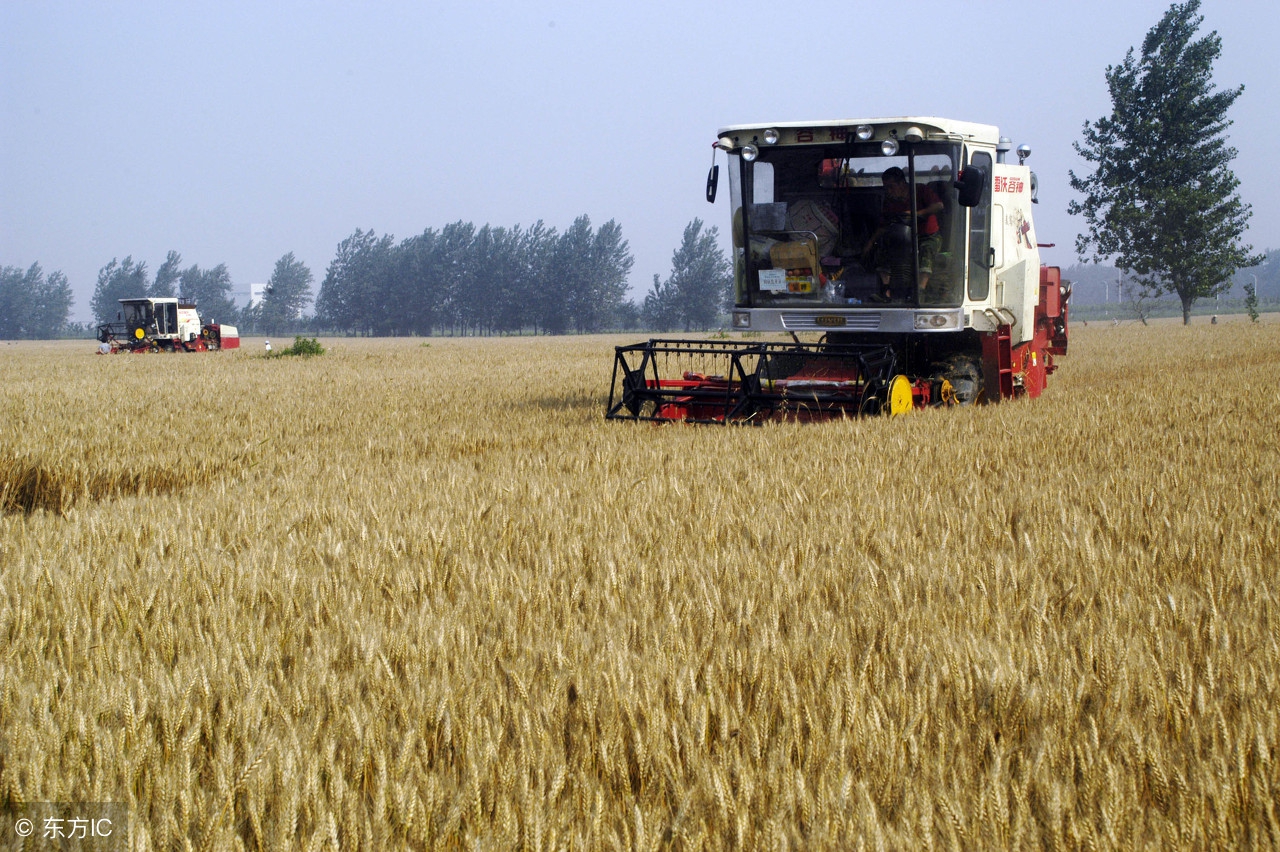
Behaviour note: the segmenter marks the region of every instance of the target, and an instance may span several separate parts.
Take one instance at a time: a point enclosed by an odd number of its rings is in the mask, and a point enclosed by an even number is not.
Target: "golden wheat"
[[[121,800],[131,806],[134,849],[630,848],[1212,848],[1280,846],[1279,449],[1280,324],[1080,329],[1041,400],[899,418],[727,429],[604,423],[602,415],[614,338],[325,342],[331,353],[308,361],[241,353],[99,358],[84,344],[0,347],[0,648],[0,802]]]

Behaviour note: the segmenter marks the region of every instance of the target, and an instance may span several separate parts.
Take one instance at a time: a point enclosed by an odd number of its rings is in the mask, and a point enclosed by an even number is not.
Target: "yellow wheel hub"
[[[909,379],[904,375],[897,375],[891,380],[889,394],[889,412],[893,417],[913,411],[913,400],[912,385]]]
[[[144,330],[140,327],[136,329],[134,334],[136,339],[141,340],[145,335]]]

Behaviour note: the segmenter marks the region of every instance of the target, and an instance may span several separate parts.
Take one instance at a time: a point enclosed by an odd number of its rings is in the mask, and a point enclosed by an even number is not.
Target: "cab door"
[[[992,222],[998,220],[998,208],[992,209],[992,181],[987,179],[979,204],[969,209],[968,280],[967,298],[971,302],[986,303],[990,297],[992,270],[996,267],[999,253],[999,235],[993,235]],[[992,159],[988,152],[976,152],[971,157],[970,164],[981,169],[988,175],[992,175]]]

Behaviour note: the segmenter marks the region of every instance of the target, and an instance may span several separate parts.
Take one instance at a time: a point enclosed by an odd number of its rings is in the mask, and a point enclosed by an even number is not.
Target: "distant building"
[[[260,303],[264,296],[267,285],[266,282],[243,284],[239,289],[232,291],[232,299],[236,303],[237,307],[244,308]]]

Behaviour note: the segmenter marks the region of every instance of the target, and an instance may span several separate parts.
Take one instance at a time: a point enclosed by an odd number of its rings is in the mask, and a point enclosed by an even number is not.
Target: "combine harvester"
[[[714,145],[727,153],[732,214],[734,282],[733,331],[745,333],[743,340],[653,340],[617,348],[607,415],[608,419],[756,424],[772,419],[811,420],[1039,396],[1054,368],[1053,356],[1067,353],[1069,288],[1063,286],[1058,267],[1042,267],[1031,214],[1037,179],[1024,164],[1031,148],[1018,147],[1018,165],[1004,162],[1011,145],[993,126],[926,117],[727,127]],[[707,201],[715,201],[720,166],[713,165],[707,181]],[[757,333],[790,334],[790,340],[752,340]],[[801,343],[799,332],[822,332],[819,342]]]
[[[174,352],[194,352],[238,348],[240,343],[238,331],[234,326],[215,323],[202,325],[195,304],[179,298],[158,298],[121,299],[122,310],[115,323],[104,323],[98,327],[99,351],[104,354],[125,352],[136,353],[165,351]]]

